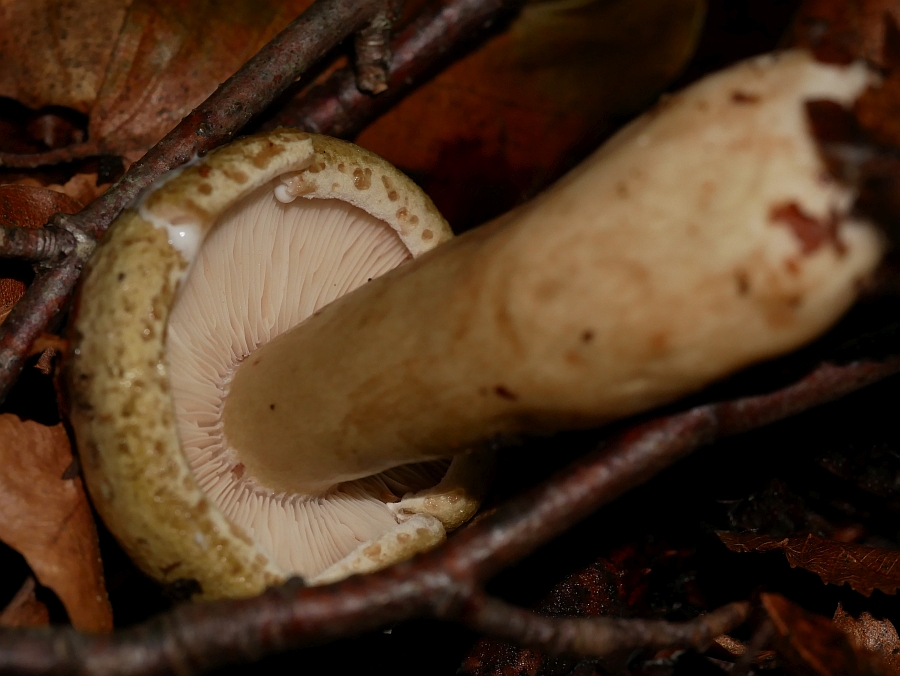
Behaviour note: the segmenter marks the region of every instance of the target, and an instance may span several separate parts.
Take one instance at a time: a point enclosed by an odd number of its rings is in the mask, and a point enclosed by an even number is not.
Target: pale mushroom
[[[876,79],[863,63],[840,67],[818,63],[805,51],[791,51],[742,63],[704,79],[629,125],[585,162],[535,200],[344,297],[255,354],[256,368],[237,372],[230,396],[248,437],[262,438],[269,404],[278,411],[315,410],[316,416],[282,415],[285,438],[303,438],[312,456],[359,454],[369,471],[378,471],[397,456],[419,461],[490,438],[595,426],[675,400],[755,362],[791,351],[820,335],[845,312],[880,259],[885,244],[878,228],[851,213],[856,191],[830,177],[809,129],[804,102],[823,98],[848,106]],[[272,449],[270,471],[315,484],[330,471],[313,463],[294,463],[288,446]],[[258,392],[274,383],[277,397],[264,400]]]
[[[151,574],[164,581],[197,580],[205,597],[249,594],[295,574],[314,584],[374,569],[432,546],[475,512],[491,463],[471,455],[414,464],[398,461],[366,475],[328,460],[333,475],[312,487],[266,472],[266,447],[292,444],[299,458],[304,454],[303,439],[285,440],[274,423],[260,440],[243,437],[225,407],[233,375],[243,363],[253,367],[253,352],[342,295],[453,236],[422,190],[384,161],[350,144],[298,132],[278,131],[266,136],[246,138],[167,178],[120,219],[86,275],[77,322],[73,382],[76,393],[73,419],[85,458],[85,472],[99,511],[129,552]]]
[[[823,332],[853,303],[861,284],[879,263],[885,244],[876,226],[851,213],[856,190],[829,177],[805,118],[805,101],[824,98],[848,106],[877,78],[862,64],[836,66],[817,63],[807,52],[793,51],[746,62],[703,80],[635,121],[538,199],[358,288],[256,350],[233,374],[222,416],[225,437],[247,454],[245,469],[274,492],[301,485],[316,493],[333,484],[457,454],[474,463],[470,450],[493,438],[594,426],[674,400],[757,361],[792,351]],[[146,568],[161,578],[197,577],[208,595],[249,593],[285,574],[203,497],[191,504],[182,494],[200,495],[174,434],[160,334],[184,263],[153,223],[176,230],[183,221],[208,227],[215,209],[192,204],[180,176],[177,190],[165,186],[117,224],[87,277],[76,327],[75,420],[90,485],[101,512]],[[444,240],[444,231],[421,225],[427,203],[396,205],[385,194],[387,210],[365,209],[395,229],[404,242]],[[436,489],[402,499],[395,513],[449,514],[452,504],[453,466]],[[149,484],[158,492],[139,501],[155,515],[118,514],[116,492]],[[314,163],[290,179],[293,192],[321,196],[329,187]],[[151,331],[146,343],[118,336],[117,314]],[[118,272],[140,275],[141,293],[109,293]],[[131,393],[153,387],[155,409],[138,408]],[[199,184],[202,167],[185,171],[190,186]],[[177,560],[185,572],[173,574],[163,568]],[[100,363],[112,368],[99,385]],[[254,188],[284,170],[272,169]],[[141,454],[141,465],[121,459]],[[148,473],[147,458],[161,458]],[[126,510],[138,501],[118,499]]]

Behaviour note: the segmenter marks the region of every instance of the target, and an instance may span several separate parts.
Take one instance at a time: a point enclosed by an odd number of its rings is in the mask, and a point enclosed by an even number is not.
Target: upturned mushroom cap
[[[484,457],[464,456],[455,461],[405,467],[345,485],[339,471],[310,497],[258,481],[221,436],[219,395],[226,391],[234,368],[257,348],[349,290],[452,237],[448,227],[423,192],[387,162],[349,143],[280,129],[268,135],[244,138],[165,178],[114,224],[85,273],[74,323],[71,367],[72,415],[88,485],[104,521],[143,569],[161,581],[197,580],[204,598],[250,595],[296,574],[318,583],[381,567],[439,543],[446,532],[473,514],[487,474]],[[405,493],[416,500],[406,510]]]

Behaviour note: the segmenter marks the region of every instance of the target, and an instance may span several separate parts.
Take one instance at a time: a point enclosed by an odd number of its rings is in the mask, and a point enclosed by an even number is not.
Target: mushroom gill
[[[298,410],[276,411],[274,403],[263,408],[272,417],[264,435],[241,435],[239,423],[229,425],[226,403],[232,379],[238,367],[252,368],[254,352],[334,300],[412,258],[410,252],[390,226],[353,205],[330,199],[295,199],[284,191],[286,182],[276,178],[230,208],[207,235],[180,290],[168,324],[167,355],[181,446],[199,485],[228,518],[258,543],[284,571],[311,579],[365,543],[372,542],[397,527],[398,518],[389,506],[405,496],[436,485],[447,471],[449,460],[403,466],[367,478],[341,483],[340,468],[335,466],[335,479],[327,485],[305,486],[269,470],[266,454],[270,447],[289,448],[302,460],[303,438],[280,439],[279,415],[299,415]]]

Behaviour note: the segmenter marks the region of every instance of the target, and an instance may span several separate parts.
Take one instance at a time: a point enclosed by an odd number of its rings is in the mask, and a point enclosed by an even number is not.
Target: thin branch
[[[514,16],[525,0],[448,0],[430,4],[423,13],[392,41],[390,49],[392,55],[387,80],[388,90],[375,98],[359,90],[353,68],[338,69],[323,82],[287,104],[262,126],[265,130],[279,126],[299,127],[308,131],[350,139],[429,77],[451,57],[458,57],[464,47],[477,44]]]
[[[82,211],[74,215],[57,214],[52,221],[55,226],[76,236],[82,234],[94,240],[98,239],[121,210],[162,174],[185,163],[198,154],[203,154],[227,141],[255,115],[267,108],[285,89],[347,36],[368,23],[384,6],[378,0],[317,0],[297,19],[271,41],[127,171],[114,186]],[[0,402],[4,399],[18,376],[33,342],[65,303],[94,247],[86,241],[69,257],[61,268],[37,278],[0,327]]]
[[[11,226],[0,226],[0,257],[7,258],[17,258],[34,262],[41,262],[52,261],[73,251],[76,246],[76,240],[71,234],[65,231],[43,228],[36,229]]]
[[[614,633],[624,646],[657,645],[670,638],[677,644],[702,645],[716,630],[741,622],[747,606],[732,605],[711,613],[706,621],[688,627],[619,621],[605,626],[579,623],[563,618],[541,618],[482,596],[480,585],[499,570],[519,560],[590,513],[695,450],[723,438],[763,426],[836,399],[900,371],[900,356],[883,361],[821,366],[796,383],[773,393],[700,406],[638,425],[604,442],[601,447],[543,484],[504,505],[454,536],[441,548],[385,570],[322,587],[305,588],[293,581],[253,598],[181,606],[142,625],[107,636],[79,634],[70,628],[43,630],[0,630],[0,673],[44,674],[48,673],[150,675],[165,673],[197,673],[223,664],[253,661],[266,654],[351,636],[389,624],[426,616],[464,622],[473,627],[521,643],[570,652],[587,658],[607,650],[609,639],[586,631],[591,627]]]
[[[515,607],[493,598],[486,598],[476,613],[466,620],[466,624],[477,631],[527,647],[537,648],[551,653],[599,658],[630,652],[636,649],[689,648],[704,652],[716,637],[731,631],[745,622],[751,613],[751,604],[747,602],[731,603],[691,621],[675,623],[666,621],[599,617],[585,618],[565,618],[544,616]]]

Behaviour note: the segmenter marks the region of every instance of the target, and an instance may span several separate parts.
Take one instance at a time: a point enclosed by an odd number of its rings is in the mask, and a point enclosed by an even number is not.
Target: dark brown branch
[[[33,262],[54,260],[61,256],[66,255],[74,251],[76,244],[75,238],[69,233],[65,231],[42,228],[35,229],[11,226],[0,226],[0,257],[9,258],[17,258]]]
[[[587,656],[606,649],[603,639],[585,634],[586,624],[570,625],[571,620],[536,617],[481,595],[480,585],[497,571],[522,558],[594,510],[641,483],[694,450],[728,436],[757,428],[828,402],[900,371],[900,356],[883,361],[821,366],[799,382],[770,394],[705,405],[638,425],[606,441],[600,448],[540,486],[511,501],[450,539],[438,550],[368,576],[356,577],[325,587],[303,588],[293,581],[251,599],[182,606],[143,625],[108,636],[81,635],[70,629],[0,631],[0,673],[44,674],[55,673],[126,674],[193,673],[228,663],[254,661],[264,654],[354,635],[388,624],[425,616],[465,622],[474,628],[498,633],[503,638]],[[747,608],[740,604],[721,609],[693,628],[617,623],[609,631],[622,632],[616,639],[635,647],[645,640],[656,646],[664,635],[681,645],[689,633],[701,645],[717,628],[741,621]]]
[[[750,615],[751,605],[747,602],[735,602],[688,622],[677,623],[655,620],[608,618],[561,618],[544,616],[515,607],[493,598],[487,598],[472,618],[466,618],[466,624],[480,632],[524,646],[544,650],[550,653],[600,658],[629,652],[636,649],[653,649],[673,647],[705,651],[715,638],[730,631],[744,623]]]
[[[384,5],[376,0],[316,0],[309,9],[279,34],[127,171],[114,186],[82,211],[73,216],[57,214],[52,221],[54,225],[75,235],[79,233],[94,239],[98,239],[122,209],[162,174],[226,142],[248,122],[252,116],[262,111],[294,81],[348,35],[370,22]],[[37,278],[14,308],[0,329],[0,400],[4,399],[21,370],[31,346],[53,317],[65,304],[94,246],[79,246],[60,269]]]
[[[434,2],[410,25],[395,38],[390,47],[392,55],[387,82],[388,90],[376,97],[366,94],[357,87],[355,74],[352,68],[338,69],[324,81],[285,106],[262,126],[267,129],[283,126],[297,127],[313,132],[351,139],[367,125],[431,75],[447,58],[450,53],[457,57],[463,44],[476,44],[517,12],[523,4],[523,0],[449,0],[445,2]]]

